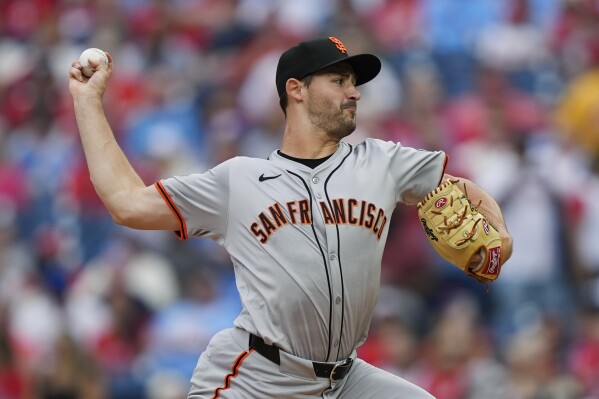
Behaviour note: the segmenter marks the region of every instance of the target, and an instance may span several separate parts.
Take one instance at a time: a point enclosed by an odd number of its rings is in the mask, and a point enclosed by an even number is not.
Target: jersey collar
[[[320,165],[313,169],[307,166],[295,161],[286,158],[278,154],[278,149],[272,152],[268,158],[268,160],[272,162],[285,168],[292,168],[296,170],[303,170],[311,173],[317,171],[327,168],[328,166],[337,164],[341,159],[351,151],[352,146],[349,144],[344,142],[340,142],[338,149],[333,153],[331,157]]]

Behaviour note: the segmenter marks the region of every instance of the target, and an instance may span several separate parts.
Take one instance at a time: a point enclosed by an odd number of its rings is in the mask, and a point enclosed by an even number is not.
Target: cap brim
[[[369,54],[357,54],[359,55],[350,56],[327,64],[310,73],[311,74],[315,73],[334,65],[341,63],[348,63],[353,69],[356,76],[356,86],[366,83],[375,78],[381,70],[381,61],[375,55]]]
[[[373,79],[377,76],[381,69],[381,62],[379,58],[371,54],[361,54],[357,55],[351,56],[344,60],[344,61],[349,63],[352,67],[356,76],[356,84],[357,86],[368,82]]]

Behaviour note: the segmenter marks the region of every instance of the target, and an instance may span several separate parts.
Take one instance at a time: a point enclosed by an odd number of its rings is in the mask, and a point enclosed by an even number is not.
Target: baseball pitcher
[[[92,183],[116,223],[136,229],[160,229],[174,231],[180,239],[205,236],[219,242],[230,254],[243,307],[232,328],[216,334],[200,358],[191,380],[190,398],[256,398],[337,398],[344,399],[389,398],[413,399],[433,397],[418,386],[366,363],[356,356],[356,349],[365,341],[378,295],[381,259],[393,210],[398,202],[417,205],[424,232],[439,254],[485,284],[496,279],[513,246],[497,204],[489,195],[468,180],[444,175],[447,157],[442,151],[424,151],[370,138],[353,147],[341,140],[355,130],[360,91],[356,88],[376,77],[382,67],[379,58],[370,54],[351,55],[339,39],[332,37],[298,43],[280,56],[275,81],[286,123],[281,146],[266,159],[235,157],[201,174],[171,177],[146,187],[117,144],[103,111],[102,98],[113,68],[112,56],[107,66],[99,64],[90,79],[82,75],[80,62],[72,62],[69,85]]]

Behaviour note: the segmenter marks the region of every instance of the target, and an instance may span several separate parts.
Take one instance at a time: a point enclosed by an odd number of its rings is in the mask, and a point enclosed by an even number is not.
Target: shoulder
[[[402,144],[398,142],[388,141],[372,138],[366,138],[361,142],[354,147],[354,151],[355,155],[360,156],[374,156],[378,155],[380,156],[385,155],[389,156],[398,150],[398,149],[407,148],[402,146]]]
[[[442,151],[430,151],[407,146],[403,146],[400,142],[385,141],[383,140],[370,138],[365,140],[356,146],[354,155],[358,162],[365,164],[374,164],[385,165],[398,173],[401,173],[416,169],[421,169],[428,165],[434,165],[439,164],[443,166],[446,160],[446,154]]]
[[[436,154],[442,154],[443,151],[436,150],[438,151],[422,149],[408,146],[405,146],[400,142],[387,141],[373,138],[368,138],[356,145],[355,150],[359,153],[374,153],[385,154],[388,156],[395,156],[399,155],[404,156],[410,156],[416,154],[424,157]]]
[[[236,156],[225,161],[213,167],[212,169],[233,170],[245,169],[262,167],[267,164],[268,160],[267,159],[255,158],[244,156]]]
[[[229,184],[238,183],[248,178],[257,177],[264,173],[268,173],[273,170],[274,164],[266,159],[243,156],[237,156],[225,161],[211,169],[210,172],[217,178],[225,181]]]
[[[265,160],[240,156],[231,158],[213,166],[209,166],[205,169],[186,175],[176,175],[163,180],[168,181],[188,181],[190,182],[197,181],[222,180],[227,181],[231,175],[237,174],[241,171],[249,171],[254,169],[258,169],[258,164],[263,164]]]
[[[403,147],[400,142],[386,141],[381,139],[371,138],[366,138],[360,143],[355,146],[355,150],[360,151],[386,151],[394,149]]]

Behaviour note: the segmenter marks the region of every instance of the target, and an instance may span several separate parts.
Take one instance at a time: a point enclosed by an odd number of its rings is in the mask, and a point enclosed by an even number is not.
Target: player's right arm
[[[104,113],[102,100],[112,69],[112,57],[107,53],[110,62],[107,67],[100,63],[91,78],[87,78],[82,74],[81,65],[78,61],[72,63],[69,74],[69,90],[72,95],[76,119],[92,183],[98,195],[116,223],[125,226],[138,229],[167,230],[178,230],[180,225],[175,215],[154,186],[146,186],[133,168],[121,149],[116,140]]]

